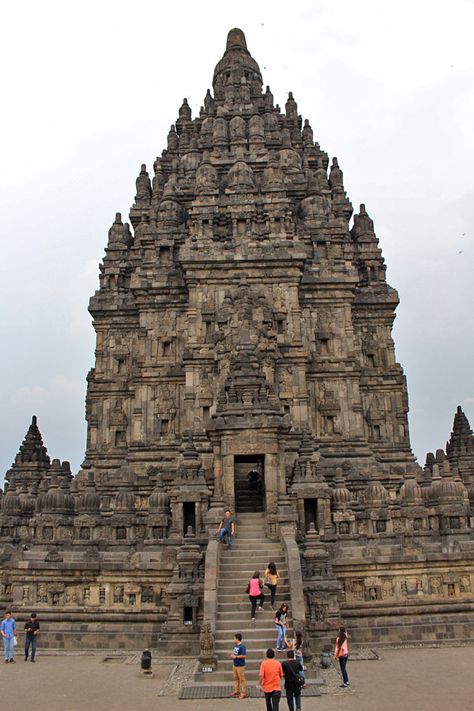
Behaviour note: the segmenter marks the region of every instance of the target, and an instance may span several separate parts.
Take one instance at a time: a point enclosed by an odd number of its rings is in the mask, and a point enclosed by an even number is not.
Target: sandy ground
[[[201,711],[230,711],[236,706],[247,711],[265,711],[264,701],[257,699],[236,700],[180,701],[173,695],[163,695],[160,690],[169,691],[171,686],[165,682],[176,671],[179,660],[153,666],[154,678],[145,678],[139,674],[137,657],[107,661],[102,656],[42,655],[39,649],[36,664],[25,663],[18,654],[16,664],[0,664],[1,708],[10,711],[146,711],[153,709],[164,711],[195,711],[198,705]],[[349,661],[350,690],[340,689],[316,698],[303,699],[303,711],[322,709],[326,711],[438,711],[474,711],[474,647],[454,648],[445,647],[434,649],[406,649],[382,651],[383,659],[376,661]],[[281,711],[287,711],[286,701],[283,697],[280,706]]]

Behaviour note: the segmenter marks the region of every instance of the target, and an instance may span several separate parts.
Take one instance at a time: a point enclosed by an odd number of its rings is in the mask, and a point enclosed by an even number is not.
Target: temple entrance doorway
[[[258,512],[264,510],[264,455],[236,455],[234,458],[234,477],[235,507],[237,512]]]

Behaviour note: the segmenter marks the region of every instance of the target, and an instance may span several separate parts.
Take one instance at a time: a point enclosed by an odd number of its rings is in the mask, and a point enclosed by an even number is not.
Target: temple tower
[[[422,639],[436,628],[441,636],[455,626],[465,638],[473,601],[474,438],[466,417],[459,407],[447,448],[429,456],[422,471],[409,445],[407,385],[395,355],[392,330],[399,295],[386,281],[385,266],[372,221],[364,204],[354,216],[338,160],[320,149],[308,119],[303,120],[291,91],[282,112],[249,52],[242,30],[232,29],[197,117],[184,99],[151,174],[141,163],[129,225],[118,212],[110,229],[97,290],[89,304],[96,336],[95,365],[88,375],[86,455],[81,471],[73,478],[67,463],[49,459],[34,419],[7,478],[6,493],[0,500],[0,604],[39,609],[51,632],[51,645],[119,645],[135,647],[132,620],[139,621],[151,644],[176,652],[194,650],[215,664],[216,600],[220,553],[214,534],[225,506],[234,510],[237,523],[250,513],[259,520],[246,530],[263,532],[269,550],[284,549],[293,619],[311,643],[325,639],[341,616],[351,624],[353,643]],[[245,487],[249,471],[259,472],[253,513]],[[70,612],[70,630],[55,632],[59,608]]]

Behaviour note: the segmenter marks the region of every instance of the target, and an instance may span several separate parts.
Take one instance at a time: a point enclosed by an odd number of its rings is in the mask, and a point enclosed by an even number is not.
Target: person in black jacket
[[[294,659],[294,650],[289,650],[287,653],[287,659],[282,664],[287,702],[289,711],[295,711],[295,704],[296,706],[296,711],[301,711],[301,692],[302,686],[299,675],[303,672],[303,668],[301,664]]]
[[[35,662],[36,646],[37,641],[37,637],[40,627],[37,617],[36,613],[32,613],[30,616],[30,620],[25,623],[24,629],[26,634],[25,643],[25,655],[24,660],[27,661],[28,660],[30,645],[31,647],[31,662]]]

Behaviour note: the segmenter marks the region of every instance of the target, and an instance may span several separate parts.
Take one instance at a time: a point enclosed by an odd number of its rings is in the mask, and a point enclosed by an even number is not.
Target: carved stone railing
[[[208,670],[217,668],[217,660],[214,646],[217,611],[218,577],[220,557],[220,547],[218,542],[215,538],[211,538],[207,546],[205,558],[204,598],[203,607],[203,620],[200,638],[200,653],[199,660],[203,668],[206,667]]]
[[[280,528],[281,534],[281,539],[284,546],[289,582],[291,605],[290,609],[293,622],[294,630],[303,632],[305,627],[305,606],[300,551],[295,539],[295,530],[293,526],[283,526]]]

